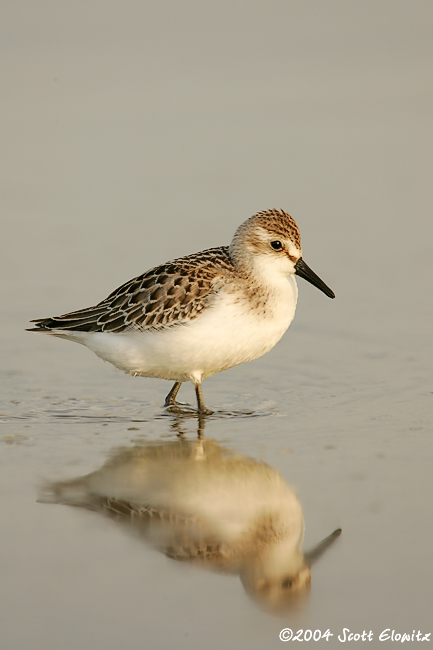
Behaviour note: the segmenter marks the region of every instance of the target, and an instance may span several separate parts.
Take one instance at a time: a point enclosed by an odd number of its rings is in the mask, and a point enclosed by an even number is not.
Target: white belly
[[[129,374],[168,379],[178,381],[200,381],[216,373],[242,363],[258,358],[270,350],[280,339],[292,321],[295,313],[297,297],[296,279],[290,275],[268,301],[265,313],[248,309],[242,301],[236,301],[236,295],[221,292],[213,306],[189,324],[158,331],[116,333],[102,332],[91,333],[75,332],[69,338],[85,345],[103,359]]]

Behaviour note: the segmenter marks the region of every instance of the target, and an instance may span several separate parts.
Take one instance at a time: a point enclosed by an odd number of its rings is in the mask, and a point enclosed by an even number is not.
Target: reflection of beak
[[[295,274],[303,278],[326,294],[329,298],[335,298],[335,294],[310,268],[304,261],[301,256],[295,265]]]
[[[330,535],[323,540],[310,551],[305,554],[305,563],[311,567],[324,553],[333,543],[340,535],[342,531],[341,529],[337,529]]]

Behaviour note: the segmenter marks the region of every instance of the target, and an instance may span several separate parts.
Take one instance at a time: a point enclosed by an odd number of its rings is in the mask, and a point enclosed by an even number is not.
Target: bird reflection
[[[246,591],[257,603],[274,612],[284,612],[308,592],[311,578],[311,566],[341,532],[337,530],[309,553],[302,553],[304,522],[301,506],[293,490],[279,473],[266,464],[234,453],[212,440],[181,440],[150,444],[119,450],[97,471],[73,480],[49,484],[44,489],[40,501],[67,504],[105,513],[120,522],[128,525],[154,547],[171,558],[227,573],[238,574]]]

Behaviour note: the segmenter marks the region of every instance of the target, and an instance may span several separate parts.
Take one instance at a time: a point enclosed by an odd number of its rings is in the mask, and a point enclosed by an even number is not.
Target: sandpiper
[[[29,330],[52,335],[83,344],[104,360],[131,375],[167,379],[175,382],[165,401],[165,406],[173,406],[182,382],[191,381],[195,387],[198,411],[205,414],[212,413],[205,407],[200,383],[212,375],[242,363],[259,358],[275,346],[294,319],[298,293],[295,275],[302,277],[333,299],[335,294],[303,261],[299,229],[293,218],[282,210],[272,209],[257,213],[239,226],[230,245],[209,249],[171,261],[148,271],[124,284],[95,306],[54,317],[33,320],[37,326]]]
[[[133,530],[140,537],[172,559],[233,575],[239,575],[245,590],[256,603],[275,613],[284,613],[309,593],[312,566],[340,535],[341,529],[336,530],[307,553],[303,552],[304,520],[301,505],[293,489],[276,470],[265,463],[235,453],[212,440],[179,440],[155,443],[117,450],[101,468],[89,474],[71,480],[45,484],[40,493],[40,502],[70,505],[105,514]]]

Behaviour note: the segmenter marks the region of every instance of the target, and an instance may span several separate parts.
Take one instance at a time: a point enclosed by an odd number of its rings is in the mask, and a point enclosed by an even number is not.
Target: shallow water
[[[9,127],[2,150],[1,327],[0,409],[1,635],[4,649],[141,648],[277,648],[281,628],[332,631],[329,647],[339,647],[342,630],[374,632],[375,645],[382,630],[433,632],[431,618],[433,588],[431,495],[432,491],[432,240],[431,21],[431,5],[400,2],[338,4],[338,15],[321,3],[275,3],[274,11],[245,3],[181,11],[174,2],[168,10],[130,4],[125,12],[115,2],[57,7],[26,3],[8,9],[3,47],[6,52],[4,118]],[[229,241],[237,225],[257,210],[280,205],[293,214],[301,229],[304,259],[337,294],[334,302],[300,279],[297,315],[284,339],[266,357],[210,378],[203,385],[205,402],[217,412],[200,423],[194,413],[176,414],[162,408],[169,382],[124,376],[81,346],[24,332],[29,320],[94,304],[127,279],[167,259]],[[343,534],[313,567],[309,596],[278,617],[263,610],[246,594],[238,577],[176,561],[100,512],[37,502],[42,483],[76,478],[99,469],[120,449],[195,439],[198,431],[228,451],[269,464],[297,492],[305,521],[305,551],[341,526]],[[192,386],[182,386],[180,400],[194,405]]]

